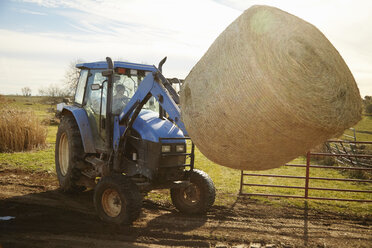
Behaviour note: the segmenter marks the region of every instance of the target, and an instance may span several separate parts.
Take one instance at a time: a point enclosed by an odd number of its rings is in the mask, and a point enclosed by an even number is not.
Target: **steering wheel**
[[[129,91],[126,89],[125,88],[123,95],[128,98],[129,98]]]
[[[125,106],[130,100],[130,99],[125,93],[124,91],[124,97],[120,100],[123,105]]]

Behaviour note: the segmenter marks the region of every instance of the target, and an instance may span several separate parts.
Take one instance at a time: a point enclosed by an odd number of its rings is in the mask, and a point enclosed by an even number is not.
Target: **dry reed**
[[[361,98],[354,79],[346,64],[335,48],[317,28],[297,17],[273,7],[265,6],[253,6],[236,19],[215,41],[186,78],[180,94],[182,118],[190,136],[203,154],[208,158],[218,164],[238,169],[260,170],[278,167],[304,153],[309,149],[332,137],[340,135],[344,130],[359,121],[361,117]]]
[[[47,131],[46,127],[42,125],[36,115],[31,111],[25,111],[17,109],[9,109],[3,106],[3,108],[0,108],[0,152],[10,152],[25,151],[45,146]]]

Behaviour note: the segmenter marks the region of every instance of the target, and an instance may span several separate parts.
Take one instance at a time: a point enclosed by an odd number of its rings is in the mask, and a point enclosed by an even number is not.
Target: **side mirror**
[[[91,86],[91,90],[97,90],[101,89],[101,85],[99,84],[92,84]]]

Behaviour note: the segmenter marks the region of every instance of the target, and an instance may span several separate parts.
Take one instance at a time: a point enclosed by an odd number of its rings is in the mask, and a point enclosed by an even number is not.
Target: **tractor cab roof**
[[[137,70],[150,71],[154,72],[156,70],[155,66],[151,65],[140,64],[134,63],[124,62],[118,61],[114,61],[114,69],[117,68],[125,68]],[[107,63],[106,61],[98,61],[100,62],[83,63],[77,64],[76,67],[80,69],[104,69],[108,68]]]

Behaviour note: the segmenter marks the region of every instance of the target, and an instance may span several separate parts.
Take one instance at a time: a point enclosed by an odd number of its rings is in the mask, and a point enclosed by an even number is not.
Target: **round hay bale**
[[[361,98],[353,76],[341,56],[328,40],[317,28],[301,19],[274,7],[264,6],[253,6],[247,10],[231,24],[219,36],[185,79],[183,88],[180,94],[182,117],[190,137],[205,156],[216,163],[233,168],[249,170],[261,170],[278,167],[305,153],[309,149],[323,142],[329,138],[338,136],[347,128],[357,123],[361,117]]]

